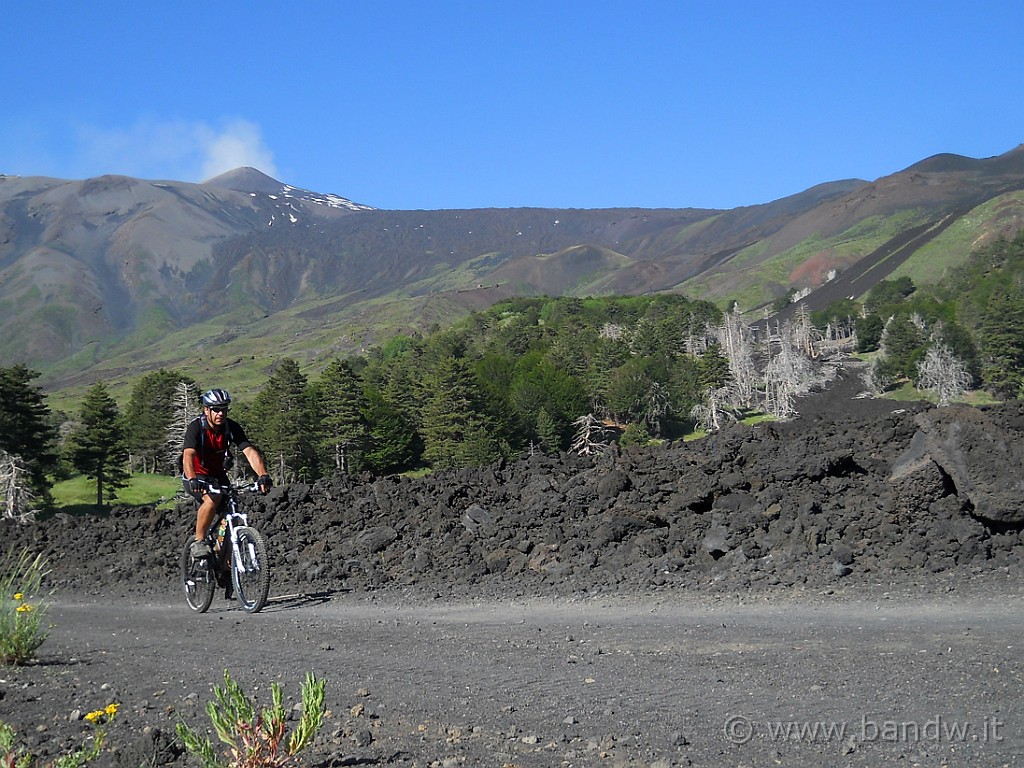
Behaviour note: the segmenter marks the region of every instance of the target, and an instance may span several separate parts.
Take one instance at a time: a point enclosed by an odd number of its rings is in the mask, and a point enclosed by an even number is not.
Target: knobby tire
[[[217,584],[212,563],[205,563],[192,558],[191,553],[192,537],[186,543],[180,559],[181,578],[187,604],[194,612],[205,613],[212,603]]]
[[[232,558],[232,578],[236,598],[243,610],[249,613],[256,613],[264,607],[268,598],[270,582],[270,570],[265,541],[260,533],[251,526],[237,528],[237,546],[233,547]]]

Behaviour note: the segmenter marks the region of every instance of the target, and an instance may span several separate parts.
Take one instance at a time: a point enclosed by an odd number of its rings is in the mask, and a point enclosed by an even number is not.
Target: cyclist
[[[211,389],[201,396],[202,414],[190,423],[186,430],[183,441],[182,458],[183,484],[186,492],[199,502],[195,530],[195,538],[191,551],[194,558],[208,557],[213,554],[205,538],[206,532],[213,522],[224,494],[209,492],[209,485],[229,485],[227,474],[232,462],[231,445],[238,446],[257,475],[260,492],[266,494],[272,483],[260,453],[249,441],[240,424],[227,416],[231,400],[229,393],[223,389]]]

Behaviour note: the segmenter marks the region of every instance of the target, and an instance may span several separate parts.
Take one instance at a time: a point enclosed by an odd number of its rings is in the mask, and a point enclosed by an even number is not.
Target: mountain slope
[[[747,300],[740,303],[746,308],[764,305],[791,289],[819,288],[832,270],[845,276],[845,287],[812,293],[805,302],[813,309],[822,309],[837,298],[862,295],[877,281],[884,278],[948,227],[972,215],[973,211],[987,202],[1024,189],[1024,144],[1002,155],[980,160],[941,154],[871,183],[796,216],[769,236],[736,253],[682,286],[687,291],[715,299],[744,295]],[[983,237],[987,222],[977,220],[978,237]],[[854,274],[866,275],[854,283]],[[959,256],[966,259],[969,246]]]
[[[252,169],[238,169],[200,184],[106,176],[82,181],[0,176],[0,366],[23,362],[43,371],[47,389],[84,385],[101,377],[116,381],[158,366],[186,368],[194,374],[258,378],[251,370],[286,354],[315,367],[331,355],[357,351],[396,332],[438,325],[512,295],[580,295],[683,292],[698,298],[738,299],[744,308],[756,308],[793,289],[817,288],[805,301],[815,308],[836,296],[859,295],[897,268],[921,271],[914,259],[946,243],[941,259],[966,257],[970,240],[1020,225],[1024,171],[1024,146],[983,161],[941,154],[874,182],[850,180],[825,183],[778,201],[731,210],[685,209],[485,209],[434,211],[386,211],[286,185]]]
[[[188,324],[205,299],[204,281],[214,265],[214,245],[256,231],[269,231],[275,225],[308,228],[364,208],[335,196],[316,195],[275,181],[252,169],[241,169],[201,185],[106,176],[80,181],[39,178],[0,177],[0,306],[5,334],[0,342],[0,360],[38,364],[56,361],[92,342],[131,333],[144,311],[159,307],[171,327]]]

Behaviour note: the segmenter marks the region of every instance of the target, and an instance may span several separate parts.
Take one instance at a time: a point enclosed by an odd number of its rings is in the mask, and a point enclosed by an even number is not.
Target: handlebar
[[[252,492],[257,492],[261,489],[258,481],[254,481],[250,483],[234,483],[226,486],[201,478],[199,479],[206,487],[208,492],[212,495],[221,494],[226,490],[245,493]]]

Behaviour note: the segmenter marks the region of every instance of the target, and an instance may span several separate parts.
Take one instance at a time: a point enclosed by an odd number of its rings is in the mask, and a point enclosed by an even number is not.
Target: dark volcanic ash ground
[[[856,398],[858,379],[850,373],[824,393],[801,401],[800,419],[730,429],[702,440],[590,457],[531,455],[497,465],[410,478],[334,478],[245,497],[251,520],[267,537],[273,573],[270,605],[252,617],[218,598],[208,615],[193,615],[178,592],[178,558],[194,519],[194,509],[116,509],[108,516],[0,524],[7,545],[43,553],[52,569],[54,631],[32,666],[0,671],[0,719],[15,726],[38,754],[51,759],[82,739],[81,713],[115,699],[125,706],[100,764],[118,768],[185,763],[172,737],[174,719],[202,720],[202,706],[227,666],[254,691],[277,679],[293,694],[310,667],[328,678],[330,718],[308,761],[313,765],[526,766],[1016,765],[1024,754],[1024,673],[1016,646],[1024,625],[1020,581],[1024,566],[1024,404],[943,408]],[[926,727],[956,718],[982,730],[982,740],[879,738],[880,722]],[[852,730],[841,738],[773,739],[766,725],[776,718],[839,722]]]

